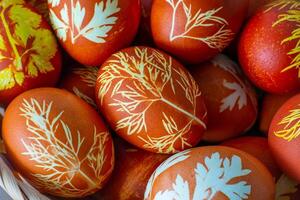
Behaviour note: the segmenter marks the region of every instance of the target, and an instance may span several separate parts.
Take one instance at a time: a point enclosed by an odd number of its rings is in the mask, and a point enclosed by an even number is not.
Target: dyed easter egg
[[[106,200],[110,200],[114,199],[119,200],[139,200],[143,199],[144,193],[149,179],[153,172],[164,160],[168,158],[168,155],[162,154],[158,154],[145,151],[131,146],[125,143],[118,138],[115,140],[116,152],[116,161],[114,170],[112,176],[108,182],[105,186],[99,193],[95,194],[96,199]]]
[[[91,194],[102,188],[107,181],[112,171],[114,164],[114,154],[113,143],[109,132],[102,120],[94,109],[90,107],[87,103],[71,93],[64,90],[52,88],[41,88],[28,91],[16,97],[6,110],[3,122],[3,138],[7,153],[8,158],[18,172],[19,172],[34,186],[40,191],[53,195],[64,197],[75,197],[80,198]]]
[[[209,59],[215,56],[228,46],[238,32],[247,13],[248,5],[248,0],[242,0],[238,1],[232,0],[212,0],[208,1],[190,0],[154,0],[151,13],[151,28],[154,41],[158,47],[172,54],[182,60],[189,63],[198,63]]]
[[[95,108],[97,108],[97,106],[95,100],[95,86],[98,72],[98,68],[96,67],[87,67],[79,65],[76,65],[71,68],[67,74],[63,77],[59,87],[67,90],[75,94],[79,97],[84,100],[88,103]]]
[[[132,47],[120,51],[112,55],[100,68],[96,85],[96,93],[98,106],[113,130],[130,143],[146,150],[159,153],[174,153],[196,145],[201,140],[203,133],[206,128],[206,110],[199,87],[189,72],[178,62],[168,55],[156,49],[145,47]]]
[[[268,136],[269,144],[271,150],[277,162],[280,167],[288,176],[297,181],[300,182],[300,171],[299,167],[300,159],[300,113],[300,105],[299,103],[300,99],[300,95],[298,94],[285,102],[279,109],[276,113],[271,123]]]
[[[189,200],[196,199],[203,199],[226,200],[230,199],[253,200],[274,200],[275,194],[275,185],[271,175],[264,165],[254,157],[242,151],[228,147],[218,146],[210,146],[191,149],[175,154],[162,163],[154,172],[149,180],[144,197],[145,200],[168,200],[177,198]]]
[[[300,90],[299,70],[300,62],[300,45],[298,32],[300,31],[299,27],[300,23],[299,19],[300,13],[300,2],[292,0],[287,1],[283,0],[275,1],[267,5],[252,17],[246,26],[241,36],[239,44],[239,61],[244,71],[249,78],[257,87],[270,93],[282,94]]]
[[[262,101],[262,105],[260,110],[259,123],[259,128],[263,133],[268,134],[269,128],[272,120],[278,109],[290,98],[296,94],[277,95],[275,94],[267,94],[263,97]]]
[[[26,90],[38,87],[54,86],[59,78],[61,67],[61,57],[55,37],[46,21],[41,15],[37,13],[22,0],[5,0],[0,2],[0,22],[1,20],[0,29],[0,104],[6,105],[15,97]]]
[[[56,34],[65,50],[77,61],[85,65],[97,66],[102,64],[111,54],[128,45],[132,42],[138,29],[141,14],[140,1],[138,0],[91,0],[87,1],[83,0],[48,0],[51,20],[53,29],[55,30]]]
[[[253,125],[257,116],[257,102],[256,95],[252,87],[241,73],[238,65],[226,56],[221,54],[220,54],[210,61],[202,64],[191,67],[191,71],[197,83],[198,83],[206,104],[208,115],[208,121],[207,130],[204,135],[203,139],[210,142],[217,142],[240,135],[250,129]]]

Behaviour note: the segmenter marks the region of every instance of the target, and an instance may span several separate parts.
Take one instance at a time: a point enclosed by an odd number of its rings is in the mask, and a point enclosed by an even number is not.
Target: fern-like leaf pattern
[[[300,2],[293,0],[277,0],[275,1],[274,1],[266,5],[266,8],[264,12],[268,12],[273,9],[276,8],[278,8],[280,10],[287,8],[291,9],[295,9],[299,7],[300,6]]]
[[[109,105],[115,107],[117,112],[126,113],[126,116],[118,121],[116,125],[116,130],[120,130],[125,129],[128,135],[138,134],[143,131],[147,132],[146,116],[153,104],[157,102],[162,102],[188,117],[191,120],[183,127],[178,127],[173,116],[168,116],[164,112],[162,122],[165,129],[166,136],[159,138],[154,138],[151,136],[146,137],[138,136],[141,140],[145,142],[145,148],[154,149],[160,152],[175,152],[174,145],[175,141],[180,141],[183,147],[190,147],[191,145],[186,142],[185,134],[189,132],[192,123],[197,123],[206,128],[205,123],[196,116],[197,99],[201,94],[198,86],[190,74],[179,68],[172,67],[172,57],[167,57],[155,50],[151,51],[146,48],[134,47],[135,55],[131,56],[126,53],[120,52],[114,55],[114,59],[112,59],[101,69],[102,71],[98,78],[98,83],[101,83],[98,92],[98,97],[103,105],[103,100],[106,94],[111,91],[111,96],[114,101]],[[175,96],[177,90],[181,89],[185,94],[186,99],[192,106],[193,112],[189,112],[183,109],[174,103],[165,98],[163,94],[165,87],[170,87]],[[180,78],[173,80],[173,74],[177,74]],[[131,86],[125,83],[130,79],[133,83]],[[122,95],[122,99],[117,98]]]
[[[104,43],[106,42],[105,38],[107,37],[109,32],[117,21],[119,19],[115,15],[121,10],[118,6],[118,0],[106,0],[106,3],[102,0],[94,5],[94,15],[86,25],[83,25],[83,22],[86,18],[86,9],[81,5],[79,0],[70,0],[70,5],[66,2],[60,12],[60,16],[56,15],[52,8],[50,8],[50,17],[54,29],[57,33],[58,37],[63,41],[67,41],[67,35],[69,32],[71,41],[74,45],[79,37],[83,37],[91,42],[98,43]],[[55,7],[56,0],[52,0],[52,6]]]
[[[288,115],[283,118],[278,124],[278,125],[282,125],[284,126],[282,129],[282,130],[275,131],[274,133],[277,137],[281,138],[290,142],[298,137],[299,137],[300,133],[300,109],[292,109],[294,110],[290,110]]]
[[[227,46],[233,38],[234,33],[229,29],[225,27],[229,24],[225,19],[215,15],[224,7],[220,7],[216,9],[209,10],[203,13],[200,8],[194,15],[192,12],[192,5],[187,5],[184,0],[165,0],[173,8],[172,15],[172,25],[169,38],[171,42],[179,38],[183,38],[200,41],[204,43],[211,48],[221,50]],[[195,29],[211,27],[216,23],[221,26],[215,33],[206,37],[198,37],[191,34]],[[186,23],[184,29],[182,33],[175,34],[177,12],[182,6],[186,19]]]
[[[266,12],[270,11],[272,9],[276,8],[280,10],[288,8],[288,9],[285,13],[281,14],[278,16],[278,20],[271,26],[275,27],[280,24],[288,22],[295,23],[296,23],[295,30],[292,31],[290,36],[289,36],[283,40],[282,40],[281,44],[284,44],[296,40],[296,46],[290,50],[287,54],[288,56],[292,56],[294,57],[291,62],[290,65],[285,67],[281,72],[285,72],[294,68],[298,69],[298,77],[300,77],[300,9],[300,2],[292,0],[284,0],[286,1],[280,0],[282,1],[276,1],[272,3],[267,6]]]
[[[191,200],[189,199],[198,200],[212,200],[217,193],[220,192],[224,194],[229,199],[234,199],[239,200],[248,199],[248,197],[251,193],[251,186],[245,181],[235,182],[237,183],[232,182],[233,178],[245,176],[251,173],[251,170],[247,169],[242,169],[242,163],[240,157],[234,155],[230,158],[221,158],[219,153],[218,152],[211,154],[211,157],[206,157],[203,164],[199,162],[194,170],[196,181],[193,196],[194,197],[190,198],[190,191],[189,182],[183,179],[183,178],[179,173],[177,176],[175,182],[172,186],[171,190],[160,191],[156,193],[154,200]]]
[[[76,134],[73,135],[69,127],[61,118],[64,112],[62,111],[52,118],[52,110],[53,102],[47,103],[44,100],[41,105],[36,99],[31,98],[29,101],[24,99],[21,109],[20,107],[21,114],[26,120],[26,125],[29,132],[34,135],[21,140],[26,150],[26,151],[22,153],[25,156],[29,156],[31,160],[35,162],[35,166],[48,173],[38,174],[31,174],[35,178],[34,182],[41,188],[47,188],[48,190],[55,191],[65,196],[84,195],[89,191],[96,188],[108,174],[101,174],[104,161],[106,160],[104,153],[104,146],[109,138],[109,132],[104,132],[98,133],[95,126],[92,138],[93,136],[93,143],[84,157],[78,157],[81,152],[82,146],[86,144],[86,139],[82,137],[80,131],[77,130]],[[86,180],[88,187],[84,189],[76,187],[73,183],[73,179],[76,175],[82,176],[84,180]],[[88,163],[91,170],[96,178],[96,180],[91,178],[80,169],[84,162]],[[65,140],[61,139],[63,133]]]

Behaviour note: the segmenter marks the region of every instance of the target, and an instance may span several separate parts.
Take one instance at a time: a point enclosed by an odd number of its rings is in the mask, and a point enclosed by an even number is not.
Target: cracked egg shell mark
[[[272,176],[263,164],[251,155],[233,148],[218,146],[205,147],[195,148],[178,153],[172,156],[162,163],[153,173],[148,183],[144,197],[145,200],[164,200],[168,199],[183,200],[203,200],[207,199],[216,200],[238,199],[242,200],[246,199],[255,200],[273,200],[275,195],[275,185]]]
[[[32,184],[41,191],[52,195],[64,197],[83,197],[91,194],[102,188],[111,174],[114,164],[114,152],[112,139],[108,130],[97,112],[82,100],[71,93],[64,90],[49,88],[41,88],[28,91],[15,98],[7,108],[3,122],[3,138],[8,157],[15,168]]]
[[[111,126],[118,134],[129,142],[139,147],[149,151],[161,153],[174,153],[196,145],[201,140],[203,131],[206,129],[206,110],[199,87],[189,72],[178,62],[168,55],[156,49],[145,47],[131,47],[112,55],[100,68],[97,80],[96,87],[97,104]]]
[[[85,65],[90,65],[94,66],[101,65],[110,55],[118,50],[127,46],[132,42],[137,32],[141,14],[140,1],[138,0],[92,0],[88,1],[80,0],[53,0],[48,2],[52,26],[64,49],[77,61]]]

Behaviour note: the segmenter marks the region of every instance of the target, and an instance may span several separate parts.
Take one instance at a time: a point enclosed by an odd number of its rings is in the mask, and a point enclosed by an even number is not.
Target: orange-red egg
[[[251,155],[239,150],[222,146],[210,146],[191,149],[179,153],[172,156],[162,163],[154,172],[149,180],[145,193],[144,200],[157,200],[176,199],[178,196],[181,199],[216,199],[220,200],[235,199],[268,200],[274,200],[275,196],[275,185],[272,176],[265,166],[261,162]]]
[[[73,93],[88,103],[95,108],[97,108],[96,102],[95,99],[95,87],[98,71],[99,69],[96,67],[87,67],[79,65],[76,65],[71,68],[66,74],[66,75],[62,77],[62,80],[59,87],[67,90]]]
[[[138,149],[127,144],[117,138],[115,141],[116,151],[116,161],[115,168],[113,172],[112,176],[104,188],[100,192],[95,194],[96,199],[107,200],[139,200],[143,199],[143,198],[147,183],[154,170],[166,159],[168,158],[168,155],[162,154],[157,154]]]
[[[227,57],[227,56],[220,54],[210,61],[202,64],[191,67],[191,71],[202,92],[208,112],[208,121],[207,130],[204,135],[204,140],[211,142],[219,142],[229,138],[235,137],[249,130],[253,125],[257,116],[257,102],[256,95],[252,87],[245,78],[241,72],[238,65]]]
[[[297,181],[300,182],[300,170],[299,166],[300,160],[300,124],[300,95],[298,94],[285,102],[279,109],[276,113],[271,123],[268,136],[269,144],[271,150],[277,162],[280,167],[288,176]]]
[[[97,104],[103,114],[114,131],[130,143],[134,145],[149,151],[161,153],[174,153],[189,148],[198,144],[202,137],[203,133],[206,128],[206,108],[198,85],[190,73],[178,62],[168,55],[159,50],[147,47],[132,47],[120,51],[112,55],[100,68],[97,80],[96,87]]]
[[[48,0],[51,20],[53,29],[56,31],[56,34],[65,50],[77,61],[85,65],[97,66],[102,64],[110,55],[118,50],[127,46],[132,42],[138,29],[141,13],[140,0],[91,0],[87,1],[83,0]]]
[[[275,94],[267,94],[263,97],[262,101],[262,105],[260,111],[259,130],[266,134],[268,133],[271,122],[278,109],[290,98],[296,94],[277,95]]]
[[[15,97],[26,90],[39,87],[54,86],[59,78],[61,67],[61,55],[54,35],[51,30],[49,25],[41,15],[37,13],[22,0],[12,0],[8,1],[0,1],[0,8],[1,11],[0,16],[0,104],[6,105]]]
[[[12,101],[6,110],[3,122],[3,138],[9,160],[17,170],[32,184],[42,192],[63,197],[74,197],[81,198],[91,194],[102,188],[107,181],[113,169],[114,163],[114,154],[113,143],[109,132],[98,113],[85,102],[71,93],[64,90],[52,88],[41,88],[28,91],[20,95]]]
[[[248,5],[248,0],[212,0],[208,1],[190,0],[154,0],[153,2],[151,14],[151,28],[153,37],[155,42],[158,47],[172,54],[182,60],[189,63],[198,63],[209,59],[215,56],[228,46],[238,32],[247,13]]]
[[[249,78],[257,87],[270,93],[283,94],[300,90],[299,68],[300,64],[300,45],[298,32],[300,31],[299,25],[300,7],[300,2],[291,0],[292,1],[278,0],[267,5],[252,17],[246,26],[241,36],[239,44],[239,61],[244,71]]]

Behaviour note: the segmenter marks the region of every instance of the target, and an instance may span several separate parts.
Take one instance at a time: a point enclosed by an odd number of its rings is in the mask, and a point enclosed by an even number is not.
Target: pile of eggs
[[[0,152],[6,156],[14,169],[38,190],[54,199],[67,198],[115,200],[190,200],[195,199],[228,200],[295,200],[300,199],[300,59],[300,1],[292,0],[122,0],[0,0],[0,120],[2,128],[0,144]]]

